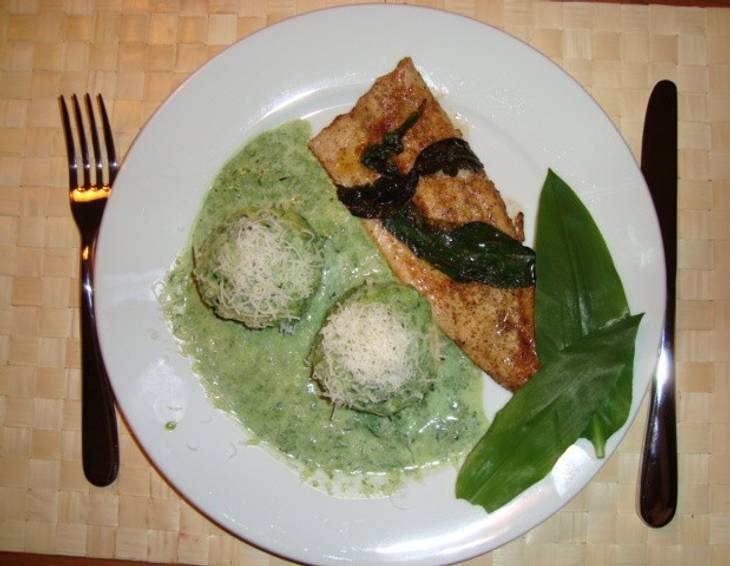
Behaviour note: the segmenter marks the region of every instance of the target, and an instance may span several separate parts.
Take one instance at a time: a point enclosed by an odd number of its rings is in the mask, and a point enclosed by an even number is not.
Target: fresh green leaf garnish
[[[630,409],[636,331],[642,315],[631,316],[622,284],[604,240],[588,211],[569,187],[553,172],[549,171],[540,197],[537,234],[536,332],[540,369],[497,414],[491,427],[466,459],[457,479],[456,494],[492,512],[547,475],[563,452],[580,437],[588,437],[593,442],[598,457],[603,457],[606,439],[624,424]]]
[[[476,281],[496,287],[507,288],[527,287],[534,284],[534,269],[535,255],[534,251],[489,224],[481,222],[468,223],[449,230],[443,230],[429,224],[417,211],[414,206],[409,204],[394,215],[380,219],[382,224],[401,241],[417,256],[423,259],[456,281],[462,282]]]
[[[629,309],[623,286],[603,237],[587,209],[573,191],[560,177],[549,170],[540,198],[537,221],[536,248],[538,252],[536,263],[538,274],[535,311],[537,348],[540,362],[545,363],[557,357],[561,351],[580,337],[628,315]],[[631,403],[632,385],[631,366],[622,374],[588,429],[581,436],[592,441],[597,457],[604,457],[606,439],[622,426],[628,416]]]
[[[513,397],[498,413],[488,430],[469,455],[461,468],[456,485],[456,496],[482,506],[489,512],[498,508],[547,475],[559,457],[582,433],[626,366],[626,359],[633,359],[635,335],[642,315],[627,317],[581,337],[541,368]]]
[[[538,254],[536,262],[539,279],[536,288],[536,328],[538,352],[541,361],[547,361],[557,356],[560,351],[585,334],[630,313],[623,287],[603,237],[587,209],[568,185],[549,169],[540,198],[537,218],[536,247]]]

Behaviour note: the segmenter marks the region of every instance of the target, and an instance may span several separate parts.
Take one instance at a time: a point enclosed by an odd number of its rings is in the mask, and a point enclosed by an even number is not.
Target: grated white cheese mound
[[[354,381],[373,390],[395,391],[411,378],[415,368],[412,360],[408,360],[413,354],[416,336],[405,327],[403,319],[385,304],[373,304],[351,303],[338,310],[328,321],[327,325],[322,329],[322,347],[326,358],[331,367],[333,360],[341,361],[343,367],[351,376]],[[328,389],[334,402],[344,402],[340,391]]]
[[[208,237],[196,255],[195,277],[202,298],[223,318],[237,320],[251,328],[258,329],[278,324],[285,329],[300,317],[307,300],[319,284],[322,266],[321,253],[316,243],[316,236],[301,217],[290,212],[285,213],[271,209],[263,209],[258,211],[243,213],[229,220]]]
[[[382,415],[391,415],[406,406],[422,399],[435,381],[435,369],[438,357],[434,345],[435,327],[432,322],[429,304],[414,290],[396,283],[364,285],[350,293],[338,304],[321,329],[312,354],[312,377],[321,387],[323,394],[336,405]]]

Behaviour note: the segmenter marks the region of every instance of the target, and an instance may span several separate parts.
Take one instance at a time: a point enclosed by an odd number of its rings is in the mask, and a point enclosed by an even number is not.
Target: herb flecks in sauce
[[[443,358],[433,390],[422,401],[386,418],[340,408],[334,412],[311,379],[306,360],[326,314],[346,291],[366,281],[385,282],[396,281],[362,226],[338,201],[328,177],[306,148],[310,132],[307,122],[293,122],[255,138],[226,164],[219,174],[204,203],[193,230],[191,246],[199,245],[213,227],[233,212],[246,208],[277,205],[294,208],[325,241],[322,281],[303,316],[287,335],[274,328],[250,331],[238,322],[221,320],[201,302],[191,278],[191,253],[183,251],[167,280],[164,309],[180,342],[216,406],[234,413],[251,432],[254,440],[262,440],[304,465],[305,474],[341,472],[367,478],[370,473],[386,478],[385,489],[394,489],[408,473],[458,458],[471,448],[487,427],[482,405],[482,374],[450,340],[443,338]],[[360,487],[365,491],[382,491],[366,478]]]

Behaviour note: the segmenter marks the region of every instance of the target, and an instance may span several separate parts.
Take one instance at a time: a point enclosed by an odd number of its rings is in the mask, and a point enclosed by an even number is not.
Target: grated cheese
[[[352,380],[371,389],[386,392],[396,391],[411,378],[415,370],[413,356],[416,338],[414,334],[406,329],[400,317],[384,304],[365,304],[356,302],[345,305],[332,315],[322,330],[322,347],[328,364],[339,363],[352,376]],[[344,400],[333,398],[338,396],[338,391],[327,388],[335,402]],[[330,375],[336,374],[333,368],[326,373]]]
[[[217,242],[209,265],[205,265],[204,269],[213,273],[217,284],[207,291],[220,316],[239,320],[251,328],[262,328],[276,323],[285,324],[298,320],[303,303],[313,292],[318,283],[321,269],[321,257],[312,242],[314,234],[267,209],[251,216],[240,216],[225,228],[225,241]]]

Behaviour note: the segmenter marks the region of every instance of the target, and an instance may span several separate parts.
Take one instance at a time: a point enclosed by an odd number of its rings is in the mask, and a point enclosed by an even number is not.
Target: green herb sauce
[[[310,134],[309,123],[298,120],[259,135],[230,160],[219,173],[204,202],[191,235],[191,245],[181,253],[167,279],[162,307],[185,354],[193,360],[194,368],[216,406],[235,415],[253,436],[252,442],[262,441],[303,465],[304,475],[321,471],[331,477],[339,472],[364,478],[373,473],[385,479],[378,491],[389,490],[400,484],[405,477],[444,462],[456,462],[471,448],[487,428],[481,398],[483,375],[449,339],[443,336],[443,359],[435,387],[423,401],[387,418],[334,407],[324,399],[311,379],[307,359],[313,342],[331,306],[349,289],[367,280],[388,282],[395,279],[361,224],[338,200],[334,186],[306,147]],[[320,286],[304,316],[288,334],[276,328],[250,330],[239,323],[220,319],[201,302],[191,277],[192,261],[191,247],[199,245],[214,226],[239,209],[275,205],[292,207],[322,236],[325,265]],[[372,483],[365,478],[360,488],[365,492]]]

